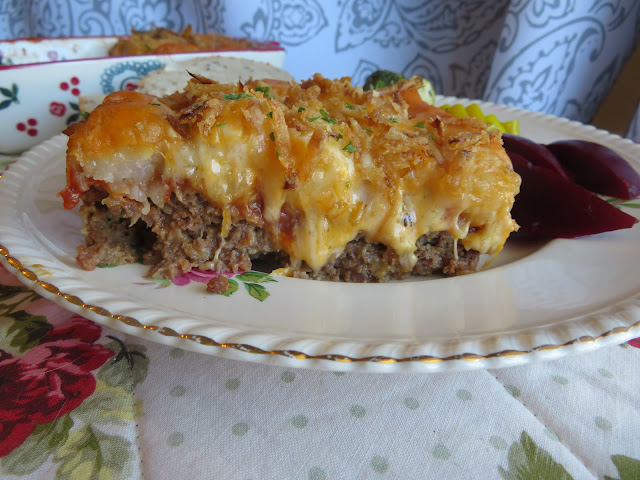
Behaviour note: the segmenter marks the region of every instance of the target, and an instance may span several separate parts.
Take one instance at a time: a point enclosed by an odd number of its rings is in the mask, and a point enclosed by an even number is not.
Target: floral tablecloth
[[[636,340],[584,354],[538,364],[494,370],[424,374],[370,374],[288,369],[197,354],[131,337],[71,313],[32,292],[0,266],[0,475],[4,478],[67,479],[297,479],[312,480],[385,478],[390,479],[640,479],[640,340]]]

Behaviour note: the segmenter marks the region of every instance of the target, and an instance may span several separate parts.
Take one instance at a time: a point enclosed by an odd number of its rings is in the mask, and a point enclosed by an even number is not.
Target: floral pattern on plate
[[[235,273],[231,272],[218,273],[209,271],[205,271],[193,269],[189,272],[181,275],[172,280],[161,278],[149,278],[147,282],[134,282],[135,285],[156,285],[156,288],[165,288],[171,285],[183,286],[188,285],[192,282],[207,284],[213,279],[219,276],[227,276],[228,286],[227,290],[218,294],[228,297],[239,290],[239,282],[244,285],[245,289],[250,296],[262,302],[267,299],[270,295],[263,283],[278,282],[271,276],[262,272],[252,271]]]

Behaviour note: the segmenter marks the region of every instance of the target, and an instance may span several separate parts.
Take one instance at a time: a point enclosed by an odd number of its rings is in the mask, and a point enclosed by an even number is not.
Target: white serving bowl
[[[81,114],[78,99],[79,95],[97,95],[125,89],[135,89],[140,79],[147,74],[169,63],[210,56],[230,56],[265,62],[281,68],[284,62],[285,50],[276,44],[269,44],[268,48],[259,50],[243,50],[116,57],[102,57],[118,37],[99,37],[97,38],[29,40],[0,42],[0,49],[3,63],[10,63],[0,67],[0,120],[5,127],[4,133],[0,137],[0,154],[15,154],[26,150],[63,131],[67,125],[79,119]],[[77,55],[95,55],[99,58],[75,59]],[[43,63],[30,63],[48,60]]]

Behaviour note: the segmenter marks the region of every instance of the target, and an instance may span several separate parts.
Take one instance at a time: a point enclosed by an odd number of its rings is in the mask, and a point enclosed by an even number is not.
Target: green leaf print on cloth
[[[116,337],[106,336],[114,341],[104,345],[110,349],[117,353],[111,361],[107,362],[97,374],[97,378],[103,381],[110,386],[121,386],[131,392],[136,385],[143,382],[146,377],[149,363],[149,360],[146,355],[146,347],[139,345],[126,345]]]
[[[618,471],[619,479],[614,479],[613,477],[605,476],[604,480],[640,480],[640,460],[621,455],[612,455],[611,459]]]
[[[7,456],[2,459],[2,472],[7,474],[19,476],[31,474],[39,468],[59,446],[67,441],[73,422],[69,414],[67,414],[47,424],[38,425],[33,432],[19,447],[14,450]]]
[[[130,474],[132,459],[132,447],[130,442],[122,437],[105,434],[89,425],[71,433],[68,440],[56,453],[54,461],[61,463],[57,473],[57,479],[64,480],[75,478],[127,478]]]
[[[40,296],[26,287],[16,286],[3,286],[0,289],[0,316],[11,316],[15,318],[16,313],[12,313],[22,305],[32,302],[40,298]]]
[[[38,315],[33,315],[29,314],[24,311],[18,311],[11,315],[14,321],[7,331],[7,336],[13,335],[10,346],[18,349],[20,353],[24,353],[39,344],[42,338],[53,329],[53,326],[47,322],[46,317]]]
[[[33,294],[31,290],[24,286],[6,286],[4,284],[0,290],[0,302],[4,302],[8,300],[15,300],[18,295],[22,293],[26,293]],[[8,313],[3,308],[1,311],[4,313]],[[4,304],[3,307],[7,307]]]
[[[528,434],[523,431],[520,438],[520,442],[514,442],[511,446],[508,453],[508,470],[498,467],[501,477],[505,480],[573,480],[573,478],[565,469],[562,465],[555,461],[551,455],[543,449],[539,448]]]
[[[126,425],[130,422],[134,421],[136,417],[132,396],[128,390],[121,386],[114,387],[109,385],[102,381],[98,381],[93,395],[84,401],[75,411],[75,415],[80,416],[87,423],[94,425],[98,424],[111,425]]]

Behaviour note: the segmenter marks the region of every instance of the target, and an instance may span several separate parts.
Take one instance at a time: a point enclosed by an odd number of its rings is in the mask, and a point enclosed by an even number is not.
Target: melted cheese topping
[[[359,235],[393,249],[409,272],[415,263],[416,240],[425,233],[447,231],[466,248],[493,255],[499,252],[510,233],[517,228],[509,213],[521,182],[502,147],[500,135],[476,119],[458,119],[432,107],[413,115],[402,94],[420,85],[411,80],[381,91],[364,92],[351,86],[349,79],[330,81],[318,75],[302,84],[264,83],[229,85],[192,81],[183,94],[160,100],[135,92],[115,92],[70,134],[68,153],[68,189],[82,189],[86,179],[104,182],[111,196],[123,195],[145,203],[149,199],[160,205],[187,183],[227,214],[225,221],[246,220],[267,229],[276,248],[289,254],[294,265],[305,261],[315,272],[341,253],[347,243]]]

